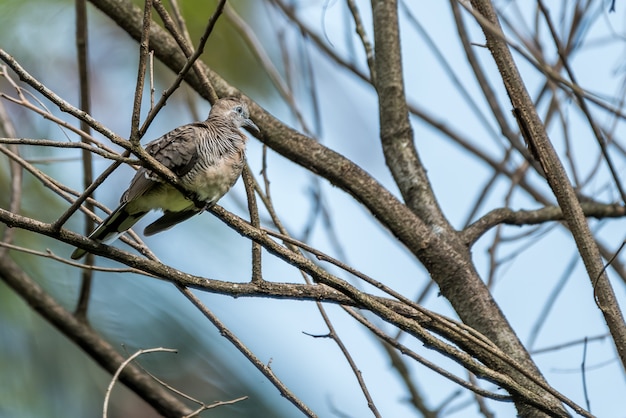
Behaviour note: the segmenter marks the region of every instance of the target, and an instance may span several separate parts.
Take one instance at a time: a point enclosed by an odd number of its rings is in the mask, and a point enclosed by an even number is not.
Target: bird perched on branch
[[[215,102],[206,121],[188,124],[177,128],[146,145],[146,151],[153,157],[179,177],[181,185],[193,195],[196,201],[207,203],[204,208],[200,208],[177,189],[149,169],[143,167],[138,170],[127,189],[121,197],[119,206],[88,237],[96,241],[108,244],[115,240],[151,210],[158,209],[163,210],[163,215],[144,229],[144,235],[149,236],[168,229],[180,222],[186,220],[217,202],[235,183],[242,171],[245,161],[246,137],[238,128],[248,127],[258,132],[258,128],[249,118],[249,112],[246,104],[238,98],[224,98]],[[71,259],[78,259],[87,253],[85,249],[77,248],[71,255]]]

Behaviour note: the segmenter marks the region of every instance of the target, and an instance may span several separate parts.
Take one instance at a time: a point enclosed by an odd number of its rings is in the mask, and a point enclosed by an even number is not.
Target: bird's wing
[[[196,145],[196,137],[201,134],[197,131],[203,129],[204,125],[200,123],[194,123],[179,127],[171,131],[159,138],[150,142],[146,146],[146,151],[158,161],[169,169],[180,178],[189,172],[196,162],[198,158],[198,153]],[[137,172],[132,180],[128,190],[122,195],[121,202],[128,202],[144,194],[155,186],[163,182],[161,178],[151,170],[141,167]]]

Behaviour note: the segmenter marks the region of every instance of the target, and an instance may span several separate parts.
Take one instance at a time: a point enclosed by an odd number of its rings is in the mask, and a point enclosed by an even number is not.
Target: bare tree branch
[[[382,345],[397,374],[417,413],[433,417],[475,407],[478,415],[493,416],[498,402],[512,402],[521,417],[592,415],[566,396],[570,387],[549,385],[531,355],[541,326],[560,312],[550,309],[566,297],[560,290],[582,257],[621,360],[626,364],[626,327],[606,275],[607,267],[626,281],[620,250],[604,221],[591,231],[585,218],[608,219],[626,216],[624,205],[610,203],[622,190],[615,168],[626,161],[626,150],[621,142],[625,88],[601,98],[576,81],[573,54],[585,54],[586,27],[597,22],[599,6],[580,0],[559,8],[558,29],[541,1],[530,7],[516,2],[496,12],[489,0],[451,1],[449,33],[456,31],[469,64],[466,68],[455,49],[442,48],[411,2],[372,0],[371,5],[349,0],[340,9],[344,43],[336,46],[336,27],[323,39],[299,3],[266,0],[271,38],[221,0],[204,26],[198,49],[193,48],[186,16],[177,1],[145,0],[143,10],[128,0],[89,0],[139,43],[139,61],[130,140],[123,138],[67,100],[34,77],[4,50],[0,49],[0,76],[15,93],[0,92],[11,108],[61,130],[67,141],[18,138],[16,132],[1,134],[0,153],[10,164],[10,192],[0,210],[0,223],[4,228],[0,252],[0,277],[10,283],[13,257],[43,257],[83,269],[86,277],[93,271],[131,272],[172,283],[252,365],[307,417],[315,414],[283,380],[193,295],[192,289],[230,297],[314,302],[329,332],[318,336],[332,339],[355,376],[352,386],[361,390],[373,416],[384,416],[377,386],[360,374],[376,366],[361,361],[339,324],[327,314],[328,304],[337,305],[353,318],[350,327],[371,330],[370,346]],[[91,220],[98,220],[93,208],[109,210],[90,196],[120,164],[142,165],[158,174],[197,205],[194,196],[181,186],[179,178],[156,161],[139,145],[140,137],[167,99],[184,80],[191,88],[184,91],[195,118],[197,93],[212,104],[217,97],[236,96],[247,102],[263,149],[251,138],[249,157],[262,150],[262,181],[247,166],[243,178],[248,205],[236,195],[237,210],[250,215],[250,222],[218,206],[207,210],[252,245],[252,255],[242,262],[250,263],[253,275],[217,281],[163,264],[133,231],[121,238],[142,256],[94,242],[67,229],[67,222],[78,209]],[[560,253],[549,266],[561,268],[562,276],[540,284],[542,299],[531,301],[539,316],[526,348],[518,336],[519,317],[506,320],[512,305],[499,306],[506,270],[554,237],[560,226],[569,228],[580,250],[567,267]],[[376,163],[352,157],[362,145],[335,141],[324,89],[333,83],[316,84],[329,65],[377,103],[380,140]],[[201,61],[199,56],[223,9],[228,24],[215,33],[216,38],[226,33],[255,56],[260,74],[274,96],[278,93],[293,116],[295,129],[262,108]],[[427,270],[407,277],[363,274],[370,266],[353,264],[356,248],[341,245],[348,241],[337,197],[369,212],[368,228],[378,224],[389,232],[395,258],[406,247],[405,257]],[[455,162],[466,160],[486,171],[461,180],[455,166],[445,168],[475,193],[452,210],[438,196],[443,173],[438,166],[431,180],[420,158],[431,154],[426,141],[432,134],[458,148],[445,157]],[[478,129],[465,129],[458,115],[440,113],[416,87],[415,70],[430,72],[432,62],[451,87],[462,111],[469,107]],[[305,176],[273,180],[303,182],[310,198],[297,203],[301,220],[273,204],[268,164],[276,158]],[[151,108],[142,127],[139,122],[146,70],[153,82],[153,57],[179,75],[155,107],[151,83]],[[75,264],[45,248],[41,240],[76,246],[121,265],[114,269]],[[69,202],[53,217],[19,205],[30,189],[22,189],[22,172],[48,198]],[[56,179],[58,163],[77,160],[68,147],[84,154],[85,192],[78,193]],[[78,60],[83,73],[87,65],[85,0],[76,0]],[[421,364],[451,382],[438,403],[427,399],[433,389],[421,383]],[[534,67],[519,67],[538,75],[535,101],[531,100],[511,56],[511,48]],[[194,403],[196,410],[176,414],[177,402],[154,406],[167,416],[194,416],[211,407],[156,380],[161,386]],[[601,142],[583,162],[577,122]],[[433,303],[436,288],[460,318],[454,320],[424,307]],[[283,284],[269,272],[287,263],[296,268],[303,277]],[[89,178],[92,153],[113,161],[97,179]],[[56,325],[81,346],[98,345],[98,340],[83,341],[79,327]],[[97,346],[85,351],[113,373],[121,362],[101,360]],[[53,316],[54,300],[42,308],[45,292],[32,303],[44,316]],[[54,147],[55,158],[29,158],[35,147]],[[480,57],[471,37],[481,36],[481,26],[489,47]],[[133,391],[141,378],[156,379],[143,369],[128,378]],[[502,87],[484,63],[493,58],[504,82]],[[468,377],[438,364],[449,359],[466,370]],[[73,322],[85,317],[88,292],[84,294]],[[89,79],[81,78],[81,102],[89,101]],[[351,108],[333,108],[335,119],[348,117]],[[422,344],[436,360],[426,359],[413,350]],[[550,132],[565,161],[561,163],[545,132]],[[591,359],[586,357],[580,373],[585,385]],[[27,301],[30,287],[10,284]],[[509,126],[515,117],[526,147]],[[321,24],[337,10],[325,4]],[[379,180],[370,173],[381,174],[382,156],[388,167]],[[419,37],[418,48],[400,44]],[[106,147],[107,140],[124,149],[120,152]],[[504,103],[512,102],[514,115],[506,113]],[[594,393],[585,389],[588,410]],[[152,22],[152,6],[163,23]],[[597,111],[609,118],[603,125],[597,117]],[[277,56],[284,61],[282,68],[271,62]],[[140,396],[152,404],[152,398],[138,389]],[[359,42],[366,53],[354,53]],[[10,243],[20,229],[18,245]],[[505,225],[523,226],[518,233]],[[361,244],[377,250],[372,240]],[[373,45],[366,33],[373,28]],[[570,185],[563,163],[575,185]],[[0,113],[0,125],[9,125]],[[408,33],[398,27],[408,23]],[[74,133],[81,142],[71,142]]]
[[[489,0],[472,0],[473,7],[491,24],[487,26],[483,20],[479,22],[484,30],[488,46],[500,71],[512,104],[518,115],[518,122],[526,140],[545,171],[547,180],[555,195],[563,212],[565,219],[578,247],[594,289],[594,294],[598,305],[613,336],[615,345],[623,366],[626,367],[626,325],[611,285],[606,274],[600,253],[585,219],[584,214],[574,190],[547,135],[543,125],[530,98],[507,45],[499,34],[501,31],[495,11]]]
[[[86,324],[67,311],[55,301],[16,264],[9,257],[0,257],[0,278],[20,295],[28,304],[61,332],[79,346],[95,361],[108,372],[113,373],[124,363],[125,359],[99,335]],[[130,388],[149,403],[162,415],[168,417],[178,417],[191,413],[190,409],[180,402],[167,391],[147,375],[132,365],[128,365],[120,375],[120,381]]]

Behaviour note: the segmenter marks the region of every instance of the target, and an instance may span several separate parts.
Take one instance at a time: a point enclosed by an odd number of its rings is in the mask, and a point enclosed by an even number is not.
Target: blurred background
[[[586,349],[586,382],[592,414],[602,417],[626,417],[621,399],[626,390],[624,374],[595,303],[589,281],[568,231],[551,222],[538,227],[493,229],[474,248],[475,263],[521,340],[526,343],[549,383],[582,406],[586,404],[580,367]],[[228,1],[243,19],[293,93],[302,121],[285,101],[231,19],[223,15],[207,44],[203,60],[233,85],[289,125],[304,131],[352,160],[398,195],[380,150],[377,102],[373,88],[328,58],[269,1]],[[89,313],[90,324],[128,356],[141,348],[165,347],[178,349],[178,354],[158,353],[143,355],[138,363],[167,383],[207,403],[249,395],[245,401],[205,412],[203,416],[296,417],[300,413],[168,283],[136,275],[96,272]],[[341,260],[413,299],[424,293],[423,306],[456,318],[448,303],[438,295],[423,267],[351,197],[269,150],[267,164],[275,208],[291,234]],[[203,302],[319,416],[363,417],[371,414],[351,370],[333,341],[306,335],[328,333],[314,303],[256,298],[237,298],[196,292]],[[86,417],[100,415],[105,391],[111,377],[33,311],[5,285],[0,282],[0,417]],[[401,27],[408,100],[499,162],[508,151],[466,60],[448,2],[401,2]],[[67,0],[0,0],[0,45],[30,73],[70,103],[78,104],[74,2]],[[541,205],[504,179],[495,178],[482,205],[469,220],[472,207],[493,176],[492,168],[418,117],[412,118],[417,147],[443,211],[457,229],[494,208],[535,209]],[[615,13],[609,13],[610,1],[565,2],[545,1],[564,31],[573,7],[586,6],[572,61],[580,85],[613,104],[624,96],[625,6],[618,2]],[[137,69],[138,44],[98,10],[88,4],[92,115],[116,133],[128,138]],[[166,232],[144,240],[163,262],[183,271],[214,279],[246,282],[251,278],[250,243],[206,212]],[[383,417],[423,416],[409,403],[409,394],[381,344],[336,306],[326,306],[334,325],[353,355]],[[580,176],[582,192],[606,203],[619,199],[603,165],[598,165],[599,151],[580,112],[572,105],[559,122],[548,126],[554,145],[571,159],[570,174]],[[345,1],[284,1],[336,53],[366,71],[365,57]],[[411,363],[410,372],[428,407],[442,417],[484,417],[477,409],[472,394],[421,366]],[[74,310],[80,284],[80,270],[48,259],[13,251],[13,259],[69,310]],[[184,85],[171,97],[146,134],[144,143],[182,124],[205,118],[211,106]],[[50,175],[77,190],[82,190],[81,160],[78,150],[21,147],[22,155]],[[516,41],[537,33],[545,54],[557,59],[548,31],[537,27],[534,2],[494,1],[508,19],[504,30]],[[55,220],[68,204],[25,174],[23,213],[49,223]],[[79,139],[26,110],[4,102],[20,138]],[[110,417],[153,417],[157,413],[119,384],[112,394]],[[181,5],[195,45],[215,7],[216,1],[182,0]],[[134,171],[124,165],[97,190],[95,198],[114,208]],[[613,252],[623,242],[626,229],[624,219],[591,221],[599,240]],[[465,15],[469,31],[502,103],[507,99],[479,28]],[[68,258],[71,247],[19,230],[15,244]],[[263,271],[266,281],[302,282],[299,272],[264,252]],[[545,80],[525,59],[515,56],[540,112],[547,112],[553,101],[539,99]],[[241,181],[219,204],[247,219],[246,198]],[[467,373],[455,363],[408,340],[410,348],[464,378]],[[0,205],[7,207],[10,181],[7,158],[0,156]],[[255,175],[262,169],[262,144],[249,140],[248,161]],[[174,73],[155,63],[156,98],[174,79]],[[614,125],[615,142],[622,140],[623,121],[594,109],[600,122]],[[487,401],[495,416],[515,416],[514,405]],[[372,40],[370,1],[357,2]],[[526,180],[546,196],[552,196],[543,180],[532,173]],[[611,275],[621,306],[626,305],[625,282]],[[77,213],[66,226],[82,233],[83,218]],[[97,176],[110,162],[95,156],[94,171]],[[0,78],[0,92],[14,94],[5,79]],[[624,154],[615,157],[620,174],[624,173]],[[135,229],[139,231],[155,217],[148,215]],[[114,263],[98,257],[97,265],[113,267]],[[72,120],[47,103],[53,114]],[[522,164],[518,156],[507,164]],[[565,110],[570,99],[561,96]],[[383,322],[376,324],[394,334]]]

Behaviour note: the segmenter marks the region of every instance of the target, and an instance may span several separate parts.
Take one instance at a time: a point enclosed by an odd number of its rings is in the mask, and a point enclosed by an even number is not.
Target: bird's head
[[[256,124],[249,119],[249,111],[246,103],[239,99],[232,97],[227,98],[222,98],[215,102],[210,111],[209,118],[223,118],[227,120],[237,128],[248,127],[258,133],[261,132],[260,131]]]

